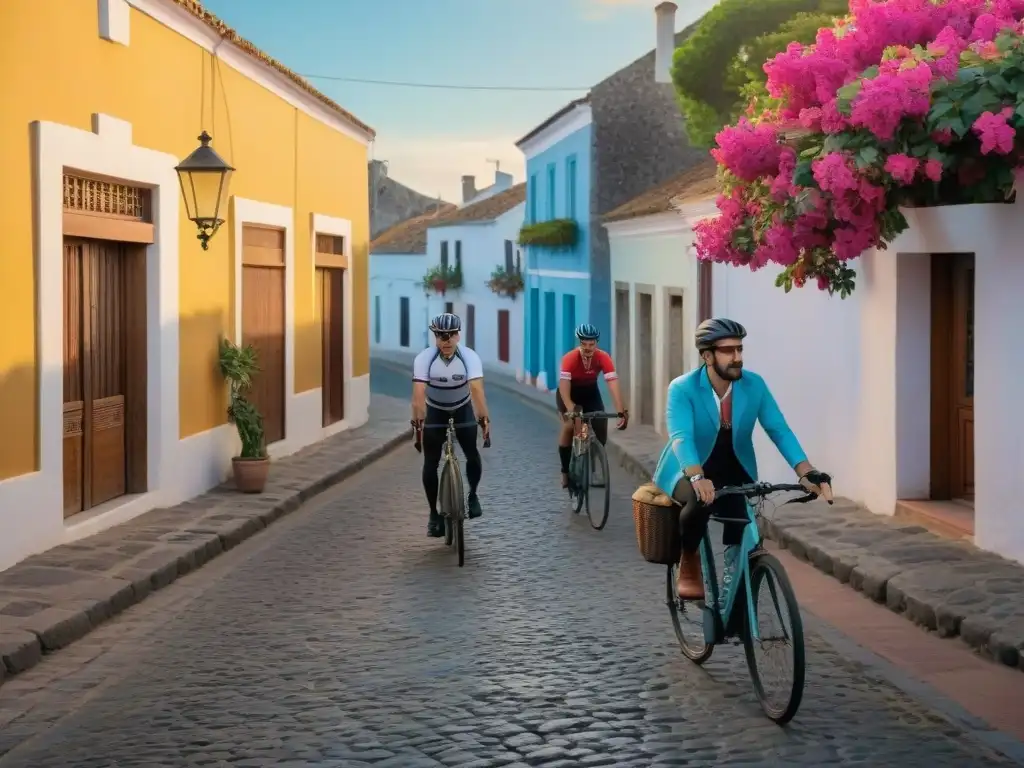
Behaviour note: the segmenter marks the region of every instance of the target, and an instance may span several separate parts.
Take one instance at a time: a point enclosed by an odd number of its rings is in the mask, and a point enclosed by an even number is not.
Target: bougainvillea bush
[[[855,271],[848,264],[868,248],[883,248],[909,226],[899,208],[943,204],[1004,202],[1013,196],[1016,166],[1024,165],[1018,131],[1024,124],[1024,0],[850,0],[850,15],[819,31],[814,45],[793,44],[765,64],[767,94],[751,103],[747,116],[717,134],[714,154],[724,187],[717,203],[721,215],[696,225],[698,258],[758,269],[771,264],[783,267],[776,284],[788,291],[809,281],[844,298],[853,291]]]

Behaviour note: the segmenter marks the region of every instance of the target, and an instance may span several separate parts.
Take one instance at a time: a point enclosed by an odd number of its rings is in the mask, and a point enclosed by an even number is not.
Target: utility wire
[[[424,83],[401,81],[380,80],[300,73],[301,77],[311,80],[321,80],[378,85],[417,88],[459,90],[490,91],[556,92],[571,92],[588,91],[591,87],[543,86],[501,86],[465,85],[434,83]]]

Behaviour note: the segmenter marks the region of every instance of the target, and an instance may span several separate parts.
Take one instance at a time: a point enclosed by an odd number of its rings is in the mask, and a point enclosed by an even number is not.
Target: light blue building
[[[610,336],[610,317],[591,318],[590,224],[592,120],[589,96],[570,103],[535,128],[516,143],[525,156],[527,184],[525,219],[526,225],[558,219],[571,219],[577,223],[577,237],[574,245],[557,247],[530,245],[525,248],[526,262],[524,320],[524,352],[523,369],[529,382],[542,389],[556,389],[560,358],[575,345],[574,328],[581,322],[593,322]]]

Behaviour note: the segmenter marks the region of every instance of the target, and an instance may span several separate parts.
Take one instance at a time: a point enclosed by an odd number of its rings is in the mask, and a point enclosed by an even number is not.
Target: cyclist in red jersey
[[[576,336],[579,341],[579,347],[567,353],[562,359],[558,389],[556,393],[556,405],[564,420],[559,435],[559,452],[562,487],[568,487],[568,474],[571,457],[574,420],[566,415],[573,412],[597,412],[605,410],[598,384],[598,378],[602,373],[615,403],[615,410],[620,416],[616,429],[624,430],[628,423],[628,411],[624,409],[616,371],[611,356],[596,347],[601,334],[593,324],[585,323],[577,327]],[[607,441],[607,420],[600,419],[593,422],[595,434],[603,446]]]

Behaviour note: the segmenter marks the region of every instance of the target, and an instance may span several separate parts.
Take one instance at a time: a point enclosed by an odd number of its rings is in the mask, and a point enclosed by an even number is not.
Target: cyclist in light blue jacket
[[[715,502],[715,488],[756,482],[757,466],[752,437],[754,426],[759,422],[807,489],[832,503],[831,476],[814,469],[761,376],[743,369],[742,354],[746,330],[739,323],[722,317],[703,321],[696,331],[696,344],[704,365],[673,380],[668,388],[666,418],[668,441],[661,455],[652,481],[681,504],[682,548],[677,586],[680,597],[690,600],[703,600],[704,590],[698,549],[711,515],[746,520],[745,503],[743,496],[725,496]],[[743,526],[727,525],[724,533],[727,569],[731,568]]]

